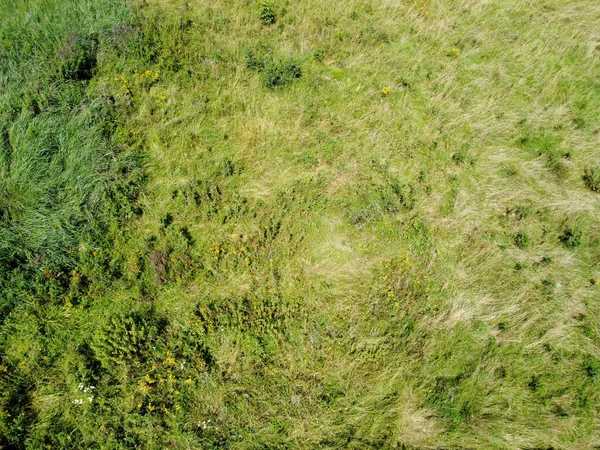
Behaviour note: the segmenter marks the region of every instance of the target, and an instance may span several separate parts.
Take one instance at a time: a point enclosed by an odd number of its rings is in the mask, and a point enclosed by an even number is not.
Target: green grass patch
[[[0,447],[20,449],[138,448],[483,449],[542,448],[580,449],[597,447],[600,317],[596,300],[600,291],[597,148],[599,59],[594,38],[600,11],[590,2],[519,3],[435,2],[233,2],[28,0],[3,2],[0,8],[0,246]]]

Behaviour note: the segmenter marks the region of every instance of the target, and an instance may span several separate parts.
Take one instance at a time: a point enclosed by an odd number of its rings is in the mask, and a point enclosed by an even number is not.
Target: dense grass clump
[[[273,89],[279,87],[284,87],[292,83],[294,80],[302,77],[302,68],[300,63],[295,57],[283,57],[279,56],[275,53],[274,49],[266,44],[261,43],[255,48],[250,47],[246,49],[246,66],[251,69],[258,71],[262,76],[263,82],[266,87]]]
[[[13,449],[260,449],[264,448],[311,449],[436,449],[595,448],[600,410],[600,270],[597,149],[600,54],[594,50],[600,11],[592,2],[361,1],[335,2],[190,2],[182,0],[11,0],[0,3],[0,358],[0,447]]]
[[[265,25],[273,25],[276,21],[276,14],[272,4],[264,2],[260,4],[259,11],[259,15],[261,22]]]
[[[86,4],[69,19],[78,23],[79,30],[56,19],[57,12],[49,4],[45,9],[32,3],[18,6],[4,21],[2,41],[2,60],[7,61],[8,81],[0,99],[2,106],[1,178],[0,278],[4,287],[4,315],[26,288],[32,287],[57,301],[68,287],[68,272],[77,265],[82,246],[96,246],[106,242],[106,231],[112,222],[127,218],[143,182],[142,161],[126,140],[119,140],[115,133],[123,123],[117,105],[107,96],[87,86],[96,66],[99,53],[106,45],[109,21],[124,20],[126,12],[111,11],[114,16],[104,18],[108,23],[96,22],[91,27],[84,22],[86,17],[90,20],[95,8]],[[26,58],[20,50],[28,47],[30,51]],[[52,33],[56,39],[49,39],[45,33]],[[32,8],[26,17],[27,7]]]
[[[595,192],[600,191],[600,165],[590,167],[586,168],[583,176],[583,180],[586,186],[591,190]]]

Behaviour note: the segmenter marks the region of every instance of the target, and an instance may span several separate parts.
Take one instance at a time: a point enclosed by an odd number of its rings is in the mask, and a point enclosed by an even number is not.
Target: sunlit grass
[[[600,26],[600,9],[589,2],[295,2],[172,2],[29,2],[2,21],[2,62],[29,87],[8,79],[3,120],[0,257],[4,296],[0,369],[2,445],[26,448],[591,448],[597,444],[600,359],[596,300],[600,286],[597,172],[600,56],[593,30]],[[43,43],[33,57],[24,58],[16,51],[19,38],[24,46]],[[22,25],[36,15],[44,18],[32,29]],[[78,386],[95,386],[91,402]]]

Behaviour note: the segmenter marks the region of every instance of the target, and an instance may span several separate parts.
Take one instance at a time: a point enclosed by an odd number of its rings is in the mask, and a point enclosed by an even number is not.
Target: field
[[[600,5],[590,0],[349,0],[340,2],[227,0],[2,0],[0,10],[0,447],[8,449],[600,449]]]

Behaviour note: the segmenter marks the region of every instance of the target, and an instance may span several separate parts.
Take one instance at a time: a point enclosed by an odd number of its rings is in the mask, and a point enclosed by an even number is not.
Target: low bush
[[[600,191],[600,164],[591,167],[587,167],[584,171],[583,180],[586,187],[592,191],[596,192]]]
[[[272,25],[277,21],[276,14],[274,8],[272,4],[267,2],[260,3],[259,12],[259,17],[261,21],[264,25]]]
[[[264,85],[271,89],[287,86],[297,79],[301,78],[303,73],[299,60],[293,57],[280,57],[276,55],[274,50],[270,46],[260,43],[257,47],[246,49],[246,66],[251,69],[257,71],[261,74]]]

